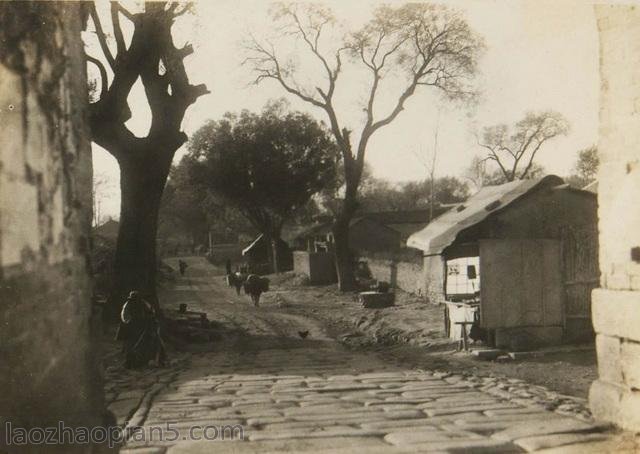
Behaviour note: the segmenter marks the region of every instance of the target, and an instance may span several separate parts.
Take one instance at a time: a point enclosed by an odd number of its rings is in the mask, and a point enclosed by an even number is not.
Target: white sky
[[[404,112],[390,125],[378,131],[370,143],[367,158],[375,176],[399,182],[425,178],[425,169],[415,153],[430,154],[439,114],[437,175],[461,175],[473,156],[480,153],[473,134],[484,126],[500,123],[516,123],[526,111],[552,109],[562,113],[571,123],[570,134],[547,143],[539,154],[538,162],[550,173],[565,175],[570,172],[579,150],[597,143],[599,78],[597,30],[591,2],[568,0],[456,0],[447,3],[463,10],[471,27],[484,37],[487,49],[481,61],[479,80],[483,98],[473,111],[460,110],[441,103],[433,90],[425,87],[406,103]],[[269,99],[285,96],[276,81],[267,81],[257,87],[250,84],[252,78],[249,69],[240,65],[244,56],[240,43],[251,29],[258,38],[270,32],[269,2],[250,0],[199,1],[196,16],[182,16],[174,27],[176,45],[188,41],[193,43],[196,52],[185,61],[192,84],[205,83],[212,93],[199,99],[187,112],[182,128],[190,135],[207,120],[220,118],[224,112],[246,109],[259,111]],[[361,116],[362,90],[367,82],[357,73],[346,71],[337,95],[344,125],[357,130]],[[113,181],[101,194],[100,206],[103,215],[117,217],[119,213],[118,165],[105,150],[94,147],[94,171]],[[376,3],[367,1],[327,2],[346,26],[358,24],[367,19]],[[134,93],[131,100],[134,116],[128,125],[135,133],[145,135],[149,120],[143,96]],[[288,96],[292,108],[306,111],[325,121],[324,112]],[[109,28],[108,14],[103,16],[103,27]],[[380,102],[379,111],[384,112],[391,107]],[[402,86],[388,86],[389,90],[400,91]],[[174,163],[185,153],[180,149]]]

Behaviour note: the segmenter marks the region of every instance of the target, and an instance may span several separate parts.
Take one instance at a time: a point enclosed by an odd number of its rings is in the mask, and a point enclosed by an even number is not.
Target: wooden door
[[[567,341],[582,341],[589,340],[593,335],[591,323],[591,291],[599,285],[598,247],[598,234],[596,225],[590,225],[565,227],[561,230],[563,275],[565,291],[565,337]]]
[[[481,325],[486,328],[504,328],[530,326],[562,326],[563,316],[563,288],[561,264],[560,241],[538,239],[534,240],[480,240],[481,298]]]

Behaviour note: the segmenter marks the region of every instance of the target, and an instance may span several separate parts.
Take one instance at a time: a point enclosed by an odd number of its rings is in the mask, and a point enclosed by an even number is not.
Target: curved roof
[[[493,213],[500,211],[513,202],[534,189],[543,186],[553,187],[565,183],[559,176],[549,175],[538,179],[519,180],[496,186],[486,186],[466,201],[452,208],[442,215],[436,218],[423,229],[410,236],[407,241],[407,246],[422,250],[427,255],[440,254],[443,250],[454,242],[460,232],[481,222]]]

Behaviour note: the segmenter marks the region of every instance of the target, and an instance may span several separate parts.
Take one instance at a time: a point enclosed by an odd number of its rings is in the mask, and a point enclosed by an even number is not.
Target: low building
[[[93,228],[93,233],[95,236],[99,236],[115,243],[117,240],[119,229],[119,222],[110,218],[99,226]]]
[[[351,250],[355,254],[359,254],[363,251],[378,251],[395,250],[401,247],[401,234],[396,230],[366,216],[359,216],[351,220],[349,228],[349,242]],[[312,252],[327,252],[331,250],[334,242],[334,238],[332,230],[333,222],[325,222],[311,227],[297,235],[294,239],[294,249]]]
[[[451,205],[439,205],[434,207],[433,212],[428,208],[424,209],[391,211],[371,212],[362,213],[362,216],[376,221],[399,232],[400,236],[401,244],[404,247],[408,238],[413,234],[421,230],[434,218],[438,217],[449,209]]]
[[[487,330],[491,343],[501,347],[517,344],[550,344],[592,337],[590,318],[590,292],[598,283],[597,201],[594,193],[568,187],[560,177],[551,175],[538,179],[514,181],[503,185],[485,187],[465,202],[454,207],[408,239],[408,246],[423,250],[424,259],[425,293],[431,302],[479,305],[479,326]]]
[[[271,262],[272,250],[272,245],[262,233],[254,241],[242,250],[242,256],[246,261],[250,272],[258,274],[268,274],[274,272],[273,266]],[[285,241],[279,239],[277,243],[277,259],[279,271],[287,271],[293,269],[293,258],[291,250]]]

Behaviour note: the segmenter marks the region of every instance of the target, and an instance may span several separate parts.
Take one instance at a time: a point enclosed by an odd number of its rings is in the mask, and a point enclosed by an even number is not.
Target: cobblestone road
[[[527,452],[560,447],[587,441],[591,443],[577,446],[596,448],[609,437],[600,426],[539,408],[520,405],[483,391],[481,382],[466,380],[460,376],[415,370],[385,361],[372,354],[347,350],[322,333],[322,329],[309,320],[253,308],[243,294],[240,298],[223,286],[221,278],[192,270],[193,275],[178,284],[170,298],[171,302],[188,301],[189,307],[206,311],[212,320],[223,320],[245,330],[243,334],[217,346],[215,351],[192,354],[187,367],[183,365],[155,376],[137,408],[128,412],[130,424],[143,427],[131,432],[124,452],[140,454],[292,452],[334,453],[363,452],[367,454],[405,452]],[[297,330],[310,330],[308,339],[297,338]],[[216,436],[225,440],[204,440]],[[168,439],[160,440],[160,431]]]

